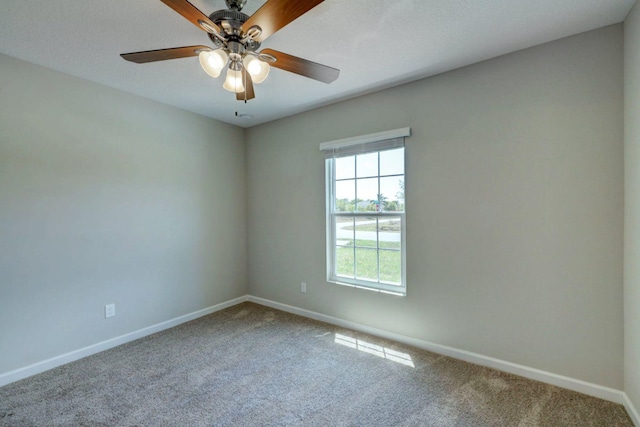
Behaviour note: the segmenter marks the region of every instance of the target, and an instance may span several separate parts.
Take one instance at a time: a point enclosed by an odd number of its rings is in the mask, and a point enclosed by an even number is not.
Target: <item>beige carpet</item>
[[[633,426],[623,406],[366,335],[249,303],[244,303],[197,320],[0,388],[0,426],[434,426]]]

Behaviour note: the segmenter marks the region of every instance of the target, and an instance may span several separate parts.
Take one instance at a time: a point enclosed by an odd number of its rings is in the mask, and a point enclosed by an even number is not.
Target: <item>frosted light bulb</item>
[[[252,78],[252,82],[258,84],[264,81],[269,73],[270,67],[268,63],[261,60],[253,56],[248,55],[243,59],[243,63]]]
[[[262,67],[260,66],[259,61],[257,61],[253,60],[255,61],[250,61],[249,65],[248,70],[252,75],[256,75],[260,73],[262,71]]]
[[[230,69],[228,69],[225,81],[223,88],[227,90],[232,92],[239,93],[244,92],[244,88],[242,76],[242,72]]]
[[[212,77],[216,78],[220,75],[222,70],[226,64],[228,59],[227,53],[220,49],[212,51],[202,51],[199,55],[199,59],[201,66],[206,73]]]

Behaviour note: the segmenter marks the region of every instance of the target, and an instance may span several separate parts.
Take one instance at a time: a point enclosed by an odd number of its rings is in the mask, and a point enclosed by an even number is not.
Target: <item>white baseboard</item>
[[[349,321],[300,308],[253,296],[249,296],[248,301],[316,320],[351,329],[416,347],[422,349],[472,363],[553,385],[617,403],[626,405],[623,392],[618,390],[572,378],[502,360],[467,351],[433,343]]]
[[[640,427],[640,415],[636,408],[635,408],[633,404],[626,393],[623,393],[624,402],[623,400],[623,402],[624,406],[633,422],[636,427]]]
[[[120,345],[176,326],[195,319],[221,310],[246,301],[248,300],[248,296],[246,295],[216,305],[181,316],[132,332],[104,341],[45,360],[28,366],[4,373],[0,374],[0,386],[8,384],[71,362],[106,350]]]

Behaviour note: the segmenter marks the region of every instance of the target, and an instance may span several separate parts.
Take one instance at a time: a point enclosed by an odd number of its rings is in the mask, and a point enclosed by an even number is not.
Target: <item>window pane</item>
[[[368,211],[373,212],[377,211],[378,189],[378,178],[368,178],[366,179],[357,179],[357,197],[358,195],[357,211],[362,212],[366,212]]]
[[[356,278],[359,279],[378,281],[378,275],[377,250],[375,249],[356,248]]]
[[[335,205],[335,212],[353,212],[355,209],[355,180],[346,180],[344,181],[337,181],[335,184],[335,198],[336,196]]]
[[[378,153],[374,152],[356,156],[357,160],[357,176],[358,178],[378,176]]]
[[[354,239],[354,217],[335,217],[336,245],[343,246],[352,246]]]
[[[404,211],[404,177],[392,177],[380,178],[380,189],[383,211],[392,212],[399,212]]]
[[[378,238],[380,242],[379,247],[389,249],[401,249],[401,217],[385,217],[379,218],[378,227]]]
[[[402,269],[401,262],[401,251],[380,250],[380,281],[393,283],[394,284],[401,285],[401,273]]]
[[[337,180],[355,178],[355,156],[349,156],[347,157],[341,157],[335,159],[335,175]]]
[[[366,247],[377,248],[377,221],[376,217],[356,217],[355,230],[356,246],[362,247]]]
[[[398,201],[401,206],[403,211],[406,209],[405,200],[405,183],[404,176],[399,180],[398,184],[400,188],[400,190],[396,195]]]
[[[355,277],[354,270],[354,252],[353,248],[349,247],[336,247],[336,275],[344,277],[353,278]]]
[[[397,148],[399,149],[388,150],[380,152],[380,175],[404,175],[404,148]]]

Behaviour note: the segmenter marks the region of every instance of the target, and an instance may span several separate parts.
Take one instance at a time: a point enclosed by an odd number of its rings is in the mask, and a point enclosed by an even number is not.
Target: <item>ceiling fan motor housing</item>
[[[230,41],[240,41],[243,35],[241,28],[244,23],[249,19],[249,16],[237,10],[233,10],[221,10],[213,12],[209,15],[209,19],[221,28],[225,34],[222,35]],[[247,51],[255,51],[260,47],[260,43],[251,39],[249,39],[242,43]],[[210,33],[209,37],[214,44],[219,47],[224,47],[224,42]]]

